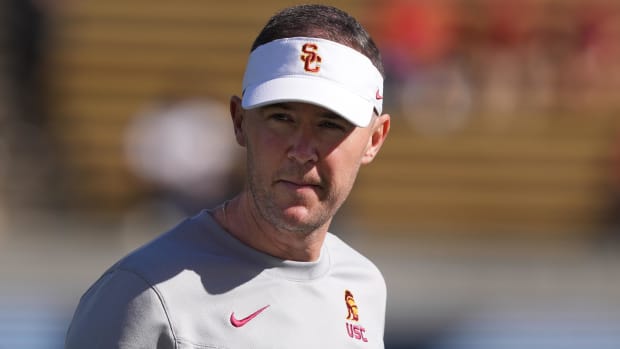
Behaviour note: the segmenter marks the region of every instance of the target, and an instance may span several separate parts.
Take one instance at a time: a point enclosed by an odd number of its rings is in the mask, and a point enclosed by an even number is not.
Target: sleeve
[[[103,348],[117,348],[121,349],[140,348],[151,348],[166,349],[176,347],[169,320],[161,299],[154,289],[143,279],[130,271],[116,270],[103,276],[86,292],[80,301],[68,330],[64,349]]]

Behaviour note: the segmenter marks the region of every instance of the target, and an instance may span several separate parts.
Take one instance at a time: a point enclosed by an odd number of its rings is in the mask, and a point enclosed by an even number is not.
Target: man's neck
[[[315,261],[319,259],[323,242],[327,233],[328,224],[308,234],[278,230],[265,220],[254,206],[248,194],[244,192],[223,204],[214,211],[214,218],[223,228],[240,241],[257,250],[281,259],[306,262]]]

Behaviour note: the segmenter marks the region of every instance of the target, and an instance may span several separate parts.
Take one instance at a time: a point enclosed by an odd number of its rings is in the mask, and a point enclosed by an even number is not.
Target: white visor
[[[355,50],[339,43],[319,38],[295,37],[276,40],[257,47],[250,55],[243,80],[242,106],[246,109],[250,109],[276,103],[287,102],[305,102],[321,106],[334,112],[359,127],[368,127],[374,111],[380,115],[382,111],[383,78],[380,72],[366,56]]]

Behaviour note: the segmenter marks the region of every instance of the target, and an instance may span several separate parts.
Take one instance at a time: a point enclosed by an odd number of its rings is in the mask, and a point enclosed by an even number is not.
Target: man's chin
[[[281,230],[284,230],[299,233],[309,234],[316,230],[325,224],[325,221],[312,214],[308,208],[303,206],[291,206],[283,210],[280,217],[280,221],[278,225]]]

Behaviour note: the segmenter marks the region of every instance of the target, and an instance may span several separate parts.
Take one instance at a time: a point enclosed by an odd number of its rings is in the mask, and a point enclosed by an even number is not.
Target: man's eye
[[[291,121],[292,119],[290,115],[285,114],[281,114],[277,113],[279,114],[272,114],[269,118],[277,121]]]
[[[331,129],[340,130],[344,131],[345,129],[345,127],[338,123],[330,121],[324,121],[320,123],[320,127]]]

